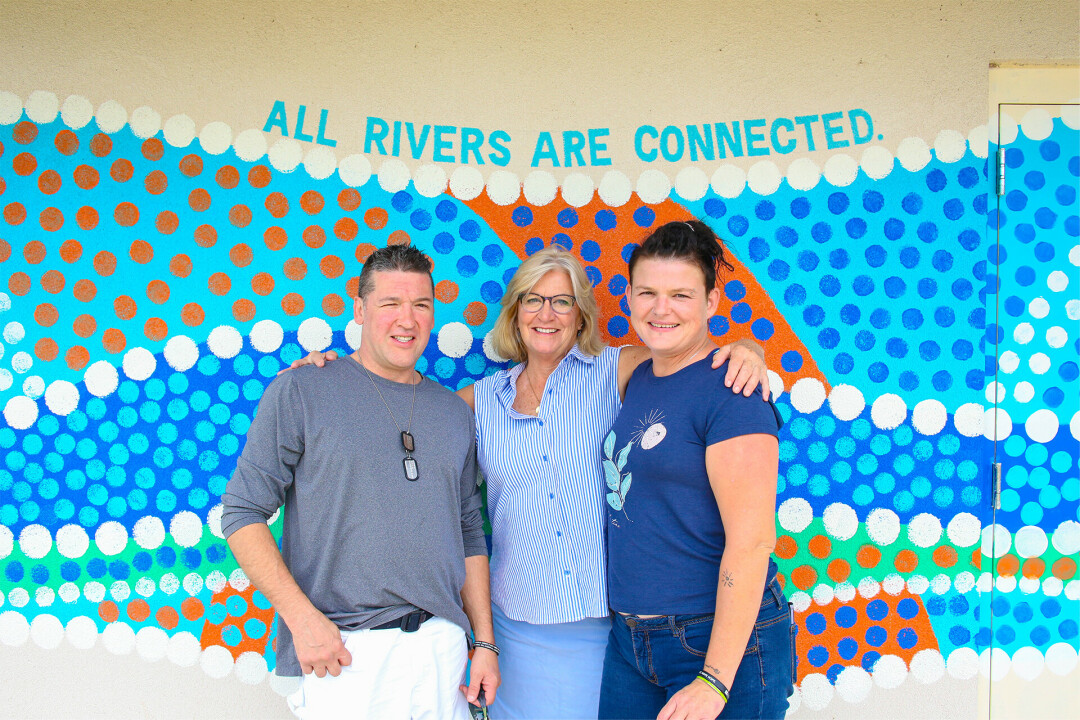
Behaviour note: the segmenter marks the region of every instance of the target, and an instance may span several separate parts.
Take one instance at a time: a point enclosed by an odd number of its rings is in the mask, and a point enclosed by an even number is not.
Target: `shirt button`
[[[542,427],[544,424],[544,423],[542,419],[540,419],[539,423]]]
[[[561,531],[556,531],[556,533],[557,537],[561,537]]]
[[[548,456],[547,455],[543,455],[542,457],[545,462],[549,461],[548,460]]]
[[[570,575],[570,571],[565,569],[564,574],[565,575],[569,576]]]
[[[553,499],[555,497],[554,493],[549,493],[549,498]]]

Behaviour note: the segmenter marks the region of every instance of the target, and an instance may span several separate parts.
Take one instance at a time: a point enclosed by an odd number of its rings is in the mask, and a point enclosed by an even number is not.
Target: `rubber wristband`
[[[724,683],[707,671],[702,670],[697,673],[697,679],[701,680],[714,689],[724,700],[726,704],[729,699],[730,692]]]
[[[474,647],[487,649],[493,652],[498,656],[500,653],[500,649],[495,644],[482,641],[474,641]]]

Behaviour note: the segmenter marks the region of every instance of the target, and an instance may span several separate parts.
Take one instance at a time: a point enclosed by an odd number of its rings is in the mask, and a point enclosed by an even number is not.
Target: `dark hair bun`
[[[710,226],[696,219],[686,221],[674,221],[664,224],[647,237],[643,243],[634,249],[628,262],[630,279],[632,284],[634,267],[639,260],[650,258],[675,259],[684,260],[699,266],[704,275],[706,291],[710,291],[716,287],[716,280],[721,265],[729,270],[735,269],[725,258],[722,242]]]

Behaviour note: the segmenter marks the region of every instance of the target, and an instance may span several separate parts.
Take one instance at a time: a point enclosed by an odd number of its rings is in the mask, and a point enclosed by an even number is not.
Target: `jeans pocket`
[[[682,646],[687,652],[698,658],[704,658],[707,654],[713,623],[713,615],[707,615],[678,624],[676,632]]]

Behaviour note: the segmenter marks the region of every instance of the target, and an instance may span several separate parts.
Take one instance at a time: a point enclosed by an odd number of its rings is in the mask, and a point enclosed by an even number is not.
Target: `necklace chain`
[[[540,407],[542,403],[542,396],[537,393],[531,382],[531,380],[527,371],[528,363],[526,363],[522,370],[522,373],[525,377],[526,383],[530,392],[532,393],[537,402],[536,410],[536,414],[539,415]]]
[[[400,426],[376,383],[375,383],[370,371],[366,367],[362,361],[360,363],[368,377],[372,385],[377,392],[381,400],[391,417],[399,432],[402,433]],[[413,389],[408,428],[403,434],[407,434],[411,437],[411,427],[415,405],[416,389],[420,382],[413,383]],[[411,456],[411,450],[406,447],[406,452],[407,456]]]

